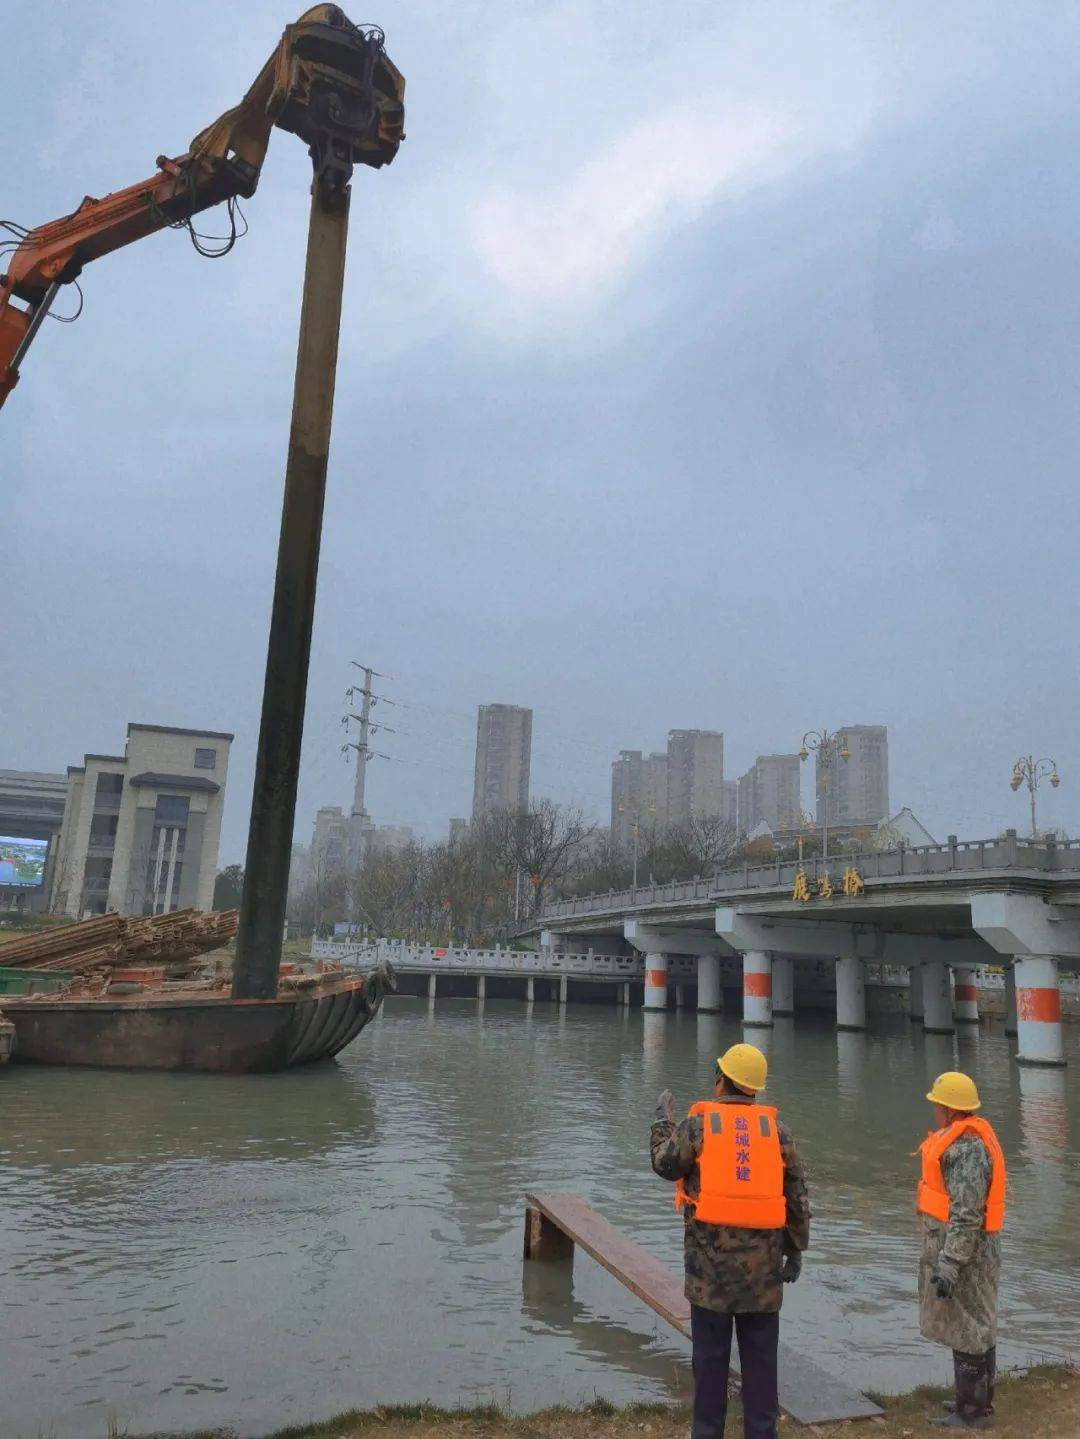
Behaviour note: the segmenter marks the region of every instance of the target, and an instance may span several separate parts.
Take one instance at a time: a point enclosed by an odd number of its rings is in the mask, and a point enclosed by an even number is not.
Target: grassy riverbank
[[[602,1401],[578,1410],[553,1409],[517,1418],[493,1405],[467,1410],[443,1410],[430,1405],[398,1406],[342,1414],[323,1422],[282,1428],[265,1439],[687,1439],[691,1414],[686,1406],[642,1405],[619,1409]],[[1007,1439],[1080,1439],[1080,1369],[1048,1366],[999,1380],[993,1433]],[[883,1397],[884,1417],[868,1421],[800,1427],[784,1417],[780,1430],[793,1438],[804,1433],[818,1439],[851,1439],[861,1430],[868,1439],[928,1439],[940,1433],[928,1421],[941,1412],[940,1401],[949,1395],[944,1388],[925,1388],[897,1398]],[[738,1401],[733,1399],[726,1432],[735,1439],[742,1435],[742,1422]],[[229,1439],[221,1430],[206,1434],[188,1435],[184,1439]]]

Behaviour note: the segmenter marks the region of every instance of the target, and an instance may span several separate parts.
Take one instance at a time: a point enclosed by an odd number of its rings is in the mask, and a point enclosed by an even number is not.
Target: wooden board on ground
[[[688,1337],[690,1333],[690,1305],[685,1297],[682,1279],[631,1239],[621,1233],[580,1197],[572,1195],[528,1194],[527,1198],[525,1258],[556,1259],[569,1255],[563,1238],[582,1248],[663,1319]],[[879,1416],[884,1411],[852,1386],[781,1344],[779,1351],[779,1384],[781,1408],[799,1423],[810,1424]],[[737,1346],[733,1345],[732,1364],[737,1367]]]

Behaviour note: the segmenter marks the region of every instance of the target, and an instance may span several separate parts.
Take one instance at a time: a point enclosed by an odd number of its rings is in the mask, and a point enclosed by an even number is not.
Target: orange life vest
[[[916,1198],[916,1211],[947,1224],[950,1214],[950,1199],[944,1180],[941,1161],[948,1148],[964,1133],[975,1133],[986,1147],[992,1159],[992,1173],[987,1196],[983,1227],[986,1232],[995,1233],[1002,1229],[1005,1209],[1006,1166],[1003,1152],[992,1127],[985,1119],[972,1115],[955,1121],[942,1130],[931,1132],[921,1146],[922,1170]]]
[[[784,1194],[784,1165],[778,1133],[776,1108],[761,1105],[704,1101],[693,1104],[688,1115],[702,1115],[703,1143],[698,1162],[701,1195],[696,1200],[689,1197],[682,1179],[676,1184],[675,1209],[693,1203],[696,1219],[701,1222],[747,1229],[782,1229],[786,1223],[786,1202]]]

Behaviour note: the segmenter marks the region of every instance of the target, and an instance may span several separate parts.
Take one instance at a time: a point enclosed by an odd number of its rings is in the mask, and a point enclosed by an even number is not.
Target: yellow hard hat
[[[719,1071],[740,1088],[756,1093],[765,1088],[768,1067],[765,1055],[755,1046],[745,1043],[735,1043],[716,1061]]]
[[[950,1071],[938,1076],[926,1097],[931,1102],[958,1111],[972,1112],[982,1107],[976,1085],[970,1077],[960,1072]]]

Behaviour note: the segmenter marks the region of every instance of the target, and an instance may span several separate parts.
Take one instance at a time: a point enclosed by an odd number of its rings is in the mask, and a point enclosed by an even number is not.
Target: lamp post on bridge
[[[822,847],[822,859],[825,863],[828,858],[828,832],[829,776],[838,759],[846,762],[851,756],[844,733],[831,734],[825,729],[818,731],[812,730],[804,734],[799,754],[800,761],[805,763],[811,752],[816,753],[823,800]]]
[[[633,845],[633,873],[632,886],[635,892],[638,884],[638,865],[641,810],[639,810],[632,825]],[[648,805],[645,812],[653,817],[656,812],[655,806]],[[625,807],[622,803],[616,806],[618,814],[625,813]]]
[[[1048,778],[1051,786],[1056,789],[1060,783],[1060,778],[1057,770],[1056,761],[1046,758],[1036,760],[1033,756],[1021,756],[1014,764],[1010,787],[1015,793],[1024,783],[1028,787],[1030,796],[1032,839],[1038,839],[1036,819],[1036,792],[1041,781]]]

